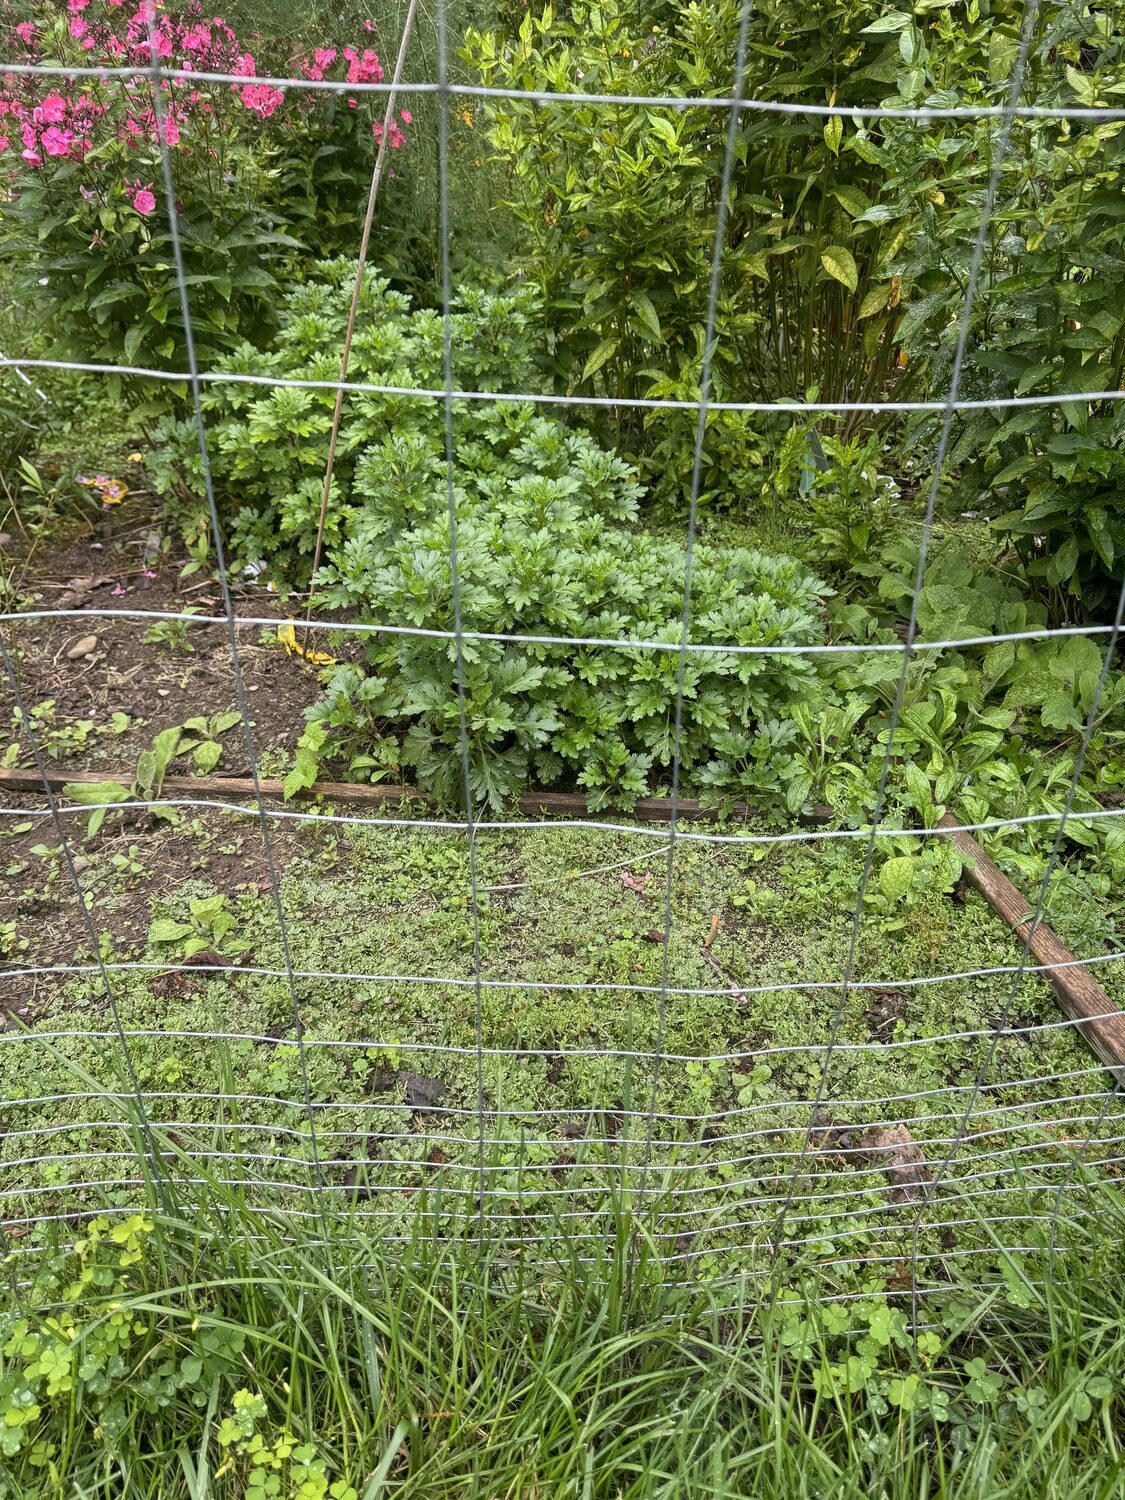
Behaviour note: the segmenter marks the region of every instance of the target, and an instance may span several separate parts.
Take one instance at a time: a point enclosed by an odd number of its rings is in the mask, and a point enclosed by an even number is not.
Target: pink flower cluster
[[[22,148],[21,156],[29,166],[40,167],[46,157],[82,159],[91,148],[100,122],[109,107],[88,94],[80,93],[69,97],[58,93],[50,93],[34,104],[14,94],[0,93],[0,122],[8,118],[13,129],[18,128]],[[10,135],[0,135],[0,151],[6,151],[11,145]]]
[[[387,131],[387,142],[390,149],[394,150],[401,149],[406,143],[406,136],[399,123],[392,118]],[[372,128],[372,132],[377,142],[382,142],[384,131],[382,122],[376,121]],[[410,111],[404,110],[399,112],[399,121],[403,124],[408,125],[413,121]]]
[[[161,81],[160,110],[154,108],[150,78],[89,81],[80,90],[77,82],[8,74],[0,76],[0,154],[9,152],[17,137],[26,167],[41,170],[50,159],[83,162],[94,149],[116,143],[131,152],[161,144],[187,149],[196,137],[203,151],[214,154],[207,138],[209,125],[223,108],[223,89],[180,79]],[[135,64],[146,73],[154,60],[185,73],[221,73],[247,82],[231,84],[225,95],[257,120],[271,120],[287,101],[283,90],[258,78],[255,59],[221,16],[206,17],[198,0],[65,0],[67,32],[74,46],[74,60],[86,66]],[[296,64],[304,78],[323,82],[335,68],[337,80],[351,84],[382,83],[384,67],[373,49],[321,47]],[[40,12],[40,21],[23,19],[9,28],[4,46],[4,24],[14,0],[0,0],[0,49],[19,61],[36,61],[42,54],[41,40],[60,0],[31,0]],[[148,215],[156,205],[150,187],[125,181],[125,197],[139,214]],[[388,144],[393,150],[403,147],[412,115],[404,109],[388,129]],[[321,102],[304,95],[298,119]],[[100,173],[112,158],[99,150],[94,160]],[[381,142],[384,126],[376,122],[372,134]],[[357,109],[358,101],[350,96],[346,103]],[[84,188],[81,195],[91,202],[93,196]]]
[[[365,49],[362,54],[357,54],[356,50],[350,47],[345,47],[342,52],[348,64],[346,75],[346,83],[382,83],[384,76],[384,71],[376,54],[370,49]]]
[[[307,59],[301,64],[302,72],[305,77],[315,81],[323,81],[326,71],[335,61],[338,55],[337,49],[332,48],[316,48],[312,59]]]
[[[284,92],[266,83],[244,85],[239,93],[244,105],[250,110],[263,118],[270,118],[284,101]]]

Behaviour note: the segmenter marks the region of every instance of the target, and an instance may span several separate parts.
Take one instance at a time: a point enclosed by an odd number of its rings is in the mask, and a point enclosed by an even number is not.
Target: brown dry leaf
[[[203,949],[181,960],[183,967],[192,968],[226,968],[235,966],[232,959],[214,950]]]
[[[621,882],[624,887],[643,897],[646,893],[648,885],[651,879],[651,872],[647,872],[643,875],[639,876],[627,870],[621,873]]]
[[[890,1186],[887,1198],[888,1203],[898,1206],[912,1203],[924,1196],[933,1177],[922,1150],[904,1125],[900,1124],[890,1128],[877,1128],[867,1133],[862,1139],[862,1146],[874,1166],[884,1173]]]
[[[73,609],[82,606],[91,592],[116,581],[111,575],[90,575],[69,578],[66,588],[56,600],[56,607],[60,609]]]
[[[720,915],[716,912],[712,916],[708,933],[703,944],[703,949],[710,949],[718,933],[720,926]]]

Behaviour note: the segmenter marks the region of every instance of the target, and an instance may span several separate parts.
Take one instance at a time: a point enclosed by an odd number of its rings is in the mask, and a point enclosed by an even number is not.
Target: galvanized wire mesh
[[[420,1222],[437,1235],[472,1213],[479,1237],[541,1260],[596,1259],[623,1222],[644,1224],[649,1260],[670,1283],[702,1278],[739,1288],[811,1257],[827,1300],[844,1277],[868,1268],[913,1294],[962,1274],[960,1262],[979,1258],[985,1278],[997,1276],[997,1246],[1017,1249],[1047,1222],[1052,1249],[1076,1244],[1097,1207],[1095,1187],[1125,1163],[1125,1119],[1118,1082],[1076,1048],[1070,1067],[1045,1066],[1041,1043],[1076,1031],[1073,1020],[1019,1016],[1020,1001],[1045,973],[1030,952],[1068,824],[1120,817],[1120,810],[1075,808],[1081,770],[1125,617],[1125,590],[1111,619],[1081,627],[918,641],[918,604],[955,417],[961,411],[1122,399],[1123,391],[964,397],[961,378],[979,279],[1013,121],[1026,118],[1121,120],[1125,110],[1042,108],[1021,99],[1039,4],[1029,1],[1003,108],[859,109],[743,96],[750,3],[743,6],[729,97],[692,99],[483,89],[453,82],[445,4],[438,2],[436,78],[399,84],[399,91],[437,96],[444,382],[433,388],[259,377],[199,367],[179,234],[173,164],[165,141],[161,160],[185,334],[176,372],[116,363],[0,358],[19,373],[46,368],[87,378],[113,373],[186,384],[191,397],[222,608],[217,614],[133,609],[30,609],[0,615],[4,629],[61,618],[223,627],[253,793],[243,804],[192,796],[160,797],[159,805],[255,825],[274,926],[267,962],[174,964],[116,959],[105,952],[76,867],[74,817],[90,814],[57,798],[11,646],[0,643],[12,704],[44,787],[41,804],[0,807],[5,819],[41,818],[52,825],[94,956],[65,964],[13,963],[4,975],[12,994],[41,979],[65,980],[100,1019],[88,1028],[53,1027],[50,1018],[0,1031],[0,1049],[19,1052],[26,1093],[6,1099],[0,1209],[9,1238],[41,1224],[130,1211],[146,1191],[188,1208],[197,1190],[230,1189],[267,1212],[317,1220],[327,1243],[372,1220],[387,1241],[408,1243]],[[252,631],[279,619],[238,610],[210,468],[201,391],[217,382],[400,396],[442,405],[454,629],[311,618],[309,631],[423,636],[452,643],[459,694],[464,816],[368,815],[274,806],[264,795],[242,653]],[[697,400],[465,390],[458,382],[451,321],[449,103],[466,94],[553,104],[704,108],[729,115]],[[740,120],[747,114],[996,120],[992,174],[983,201],[946,398],[940,401],[712,400],[711,380],[727,208]],[[867,890],[879,837],[937,838],[931,827],[890,828],[883,814],[910,663],[919,652],[1074,635],[1105,643],[1104,665],[1061,811],[958,825],[971,833],[1045,822],[1056,832],[1047,868],[1031,899],[1022,942],[991,966],[873,975],[861,953]],[[453,407],[475,401],[696,412],[680,641],[529,636],[463,629],[459,588]],[[707,417],[711,411],[818,413],[930,411],[940,416],[907,633],[899,645],[703,646],[691,640],[693,567]],[[663,824],[605,818],[495,819],[474,804],[465,719],[464,646],[480,640],[676,653],[678,671],[670,792]],[[691,707],[683,688],[691,655],[718,651],[759,655],[897,653],[901,660],[872,820],[863,828],[699,829],[681,821],[680,734]],[[833,980],[721,974],[711,986],[681,983],[670,941],[684,897],[683,849],[821,848],[859,839],[863,850],[848,944]],[[331,963],[294,945],[278,833],[306,825],[360,833],[359,857],[377,863],[386,842],[407,831],[463,847],[469,938],[458,968],[391,974],[379,965],[378,926],[367,935],[365,966]],[[481,925],[491,903],[531,891],[547,903],[578,878],[648,864],[662,887],[660,975],[651,983],[586,980],[579,961],[565,978],[488,974]],[[784,1004],[820,991],[833,1000],[825,1030],[795,1043],[761,1025],[741,1049],[685,1051],[668,1040],[680,1006]],[[956,992],[988,985],[996,1015],[987,1027],[927,1026],[923,1033],[857,1042],[849,1026],[872,992]],[[626,1006],[636,1046],[524,1046],[511,1019],[525,993],[558,995],[559,1004]],[[667,1070],[720,1066],[750,1074],[763,1065],[805,1081],[783,1097],[685,1111],[666,1088]],[[216,1024],[204,1031],[168,1025],[120,991],[135,975],[208,975]],[[631,840],[631,852],[575,873],[548,852],[579,829]],[[189,1049],[215,1087],[185,1092],[154,1073],[152,1048]],[[503,840],[529,830],[537,834],[545,871],[503,879]],[[427,997],[413,1036],[373,1014],[393,996]],[[372,1057],[390,1059],[406,1094],[371,1099],[362,1070]],[[385,95],[392,85],[284,78],[275,87]],[[302,1015],[314,995],[343,1017],[336,1035],[309,1029]],[[274,1029],[239,1024],[244,1007],[266,995],[285,1019]],[[878,1055],[886,1087],[854,1089],[856,1058]],[[91,1049],[118,1056],[118,1087],[91,1078]],[[154,40],[149,80],[158,121],[165,79],[188,76],[162,67]],[[1080,953],[1075,965],[1114,966],[1125,953]],[[472,1042],[443,1041],[442,1006]],[[191,74],[196,81],[241,84],[233,75]],[[113,810],[143,810],[157,804],[133,797]],[[908,1124],[916,1157],[892,1136]],[[972,1236],[983,1212],[991,1237]],[[958,1065],[939,1082],[953,1047]],[[450,1081],[436,1096],[430,1072]]]

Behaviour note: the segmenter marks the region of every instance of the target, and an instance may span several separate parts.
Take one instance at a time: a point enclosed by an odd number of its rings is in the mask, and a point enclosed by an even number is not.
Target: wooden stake
[[[411,0],[405,19],[391,86],[387,96],[383,121],[363,222],[352,297],[341,356],[339,380],[335,399],[310,579],[310,589],[321,559],[347,377],[374,216],[403,68],[417,9],[417,0]],[[312,599],[310,594],[305,624],[311,619]]]

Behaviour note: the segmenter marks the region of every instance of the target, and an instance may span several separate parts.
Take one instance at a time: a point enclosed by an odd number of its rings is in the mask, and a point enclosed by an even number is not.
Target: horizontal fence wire
[[[637,637],[617,638],[536,635],[467,630],[459,631],[461,640],[545,646],[583,647],[723,656],[794,656],[903,654],[902,642],[777,644],[752,645],[737,643],[668,642]],[[302,619],[284,615],[234,615],[234,624],[239,627],[275,628],[299,624],[304,629],[342,635],[374,635],[455,641],[459,632],[388,623]],[[28,623],[56,619],[85,619],[175,621],[193,627],[226,626],[229,617],[184,612],[95,606],[81,609],[31,609],[0,613],[0,624]],[[911,653],[934,652],[1010,642],[1014,643],[1075,637],[1113,635],[1113,624],[1092,624],[933,640],[912,642]]]
[[[32,373],[153,380],[189,390],[223,613],[109,607],[2,611],[14,656],[25,631],[63,621],[223,629],[253,794],[240,802],[184,795],[71,805],[52,789],[67,768],[48,764],[24,706],[18,724],[39,771],[45,803],[0,805],[0,819],[53,823],[91,948],[64,963],[16,959],[0,973],[5,990],[43,992],[48,1001],[30,1023],[0,1012],[0,1067],[10,1058],[0,1153],[2,1223],[17,1256],[39,1254],[36,1231],[132,1212],[156,1184],[181,1194],[181,1210],[201,1212],[234,1193],[273,1226],[316,1225],[329,1252],[369,1223],[406,1254],[420,1224],[425,1232],[535,1256],[536,1265],[599,1264],[623,1207],[646,1225],[650,1265],[666,1284],[776,1292],[784,1270],[811,1265],[825,1301],[848,1300],[834,1280],[853,1270],[908,1267],[909,1291],[998,1284],[1002,1253],[1039,1255],[1044,1222],[1060,1255],[1098,1219],[1098,1188],[1125,1176],[1125,1100],[1079,1049],[1086,1019],[1018,1016],[1016,1002],[1060,971],[1107,972],[1125,953],[1110,949],[1043,964],[1030,952],[1068,826],[1112,828],[1125,806],[1076,806],[1082,764],[1121,633],[1125,591],[1112,620],[928,640],[919,629],[919,602],[955,415],[1119,403],[1125,389],[969,396],[959,387],[984,243],[993,225],[1004,157],[1015,122],[1125,122],[1125,108],[1035,105],[1020,97],[1039,5],[1029,0],[1005,104],[968,106],[946,96],[916,107],[766,100],[745,93],[749,3],[743,3],[730,94],[714,98],[505,89],[456,82],[450,74],[445,4],[438,0],[439,78],[386,84],[258,76],[254,82],[304,93],[435,96],[439,109],[443,381],[435,387],[279,377],[202,367],[196,357],[171,154],[161,132],[161,160],[185,334],[176,367],[0,355],[28,390]],[[462,389],[457,383],[450,248],[448,111],[461,97],[549,108],[709,110],[727,118],[703,363],[693,398]],[[946,396],[919,400],[723,399],[709,389],[727,207],[739,121],[744,118],[997,122],[993,163],[958,322],[958,346]],[[453,412],[471,403],[696,415],[681,628],[671,640],[473,630],[460,617]],[[710,414],[930,414],[939,419],[906,640],[760,644],[693,640],[692,580],[706,420]],[[237,386],[441,404],[454,616],[450,630],[363,620],[241,612],[210,471],[205,391]],[[460,723],[464,815],[337,812],[268,804],[238,633],[289,626],[337,638],[425,639],[451,648]],[[676,655],[678,673],[667,815],[654,826],[601,816],[495,818],[473,800],[466,718],[466,644]],[[850,658],[887,655],[902,659],[872,813],[856,826],[697,829],[680,818],[686,662],[721,658]],[[1104,666],[1074,767],[1057,810],[927,827],[896,827],[884,817],[909,665],[924,654],[1081,638],[1104,647]],[[73,820],[99,810],[131,814],[188,811],[256,822],[280,962],[148,962],[106,952],[74,856]],[[471,937],[456,971],[394,973],[307,965],[293,930],[278,835],[335,828],[354,833],[444,834],[466,847],[466,871],[433,879],[436,891],[463,899]],[[856,843],[864,850],[847,950],[832,978],[746,976],[725,956],[714,986],[678,984],[671,955],[682,850],[770,851]],[[859,960],[867,889],[879,840],[923,839],[1039,828],[1054,844],[1022,931],[1009,941],[1019,960],[874,978]],[[660,972],[656,983],[592,979],[490,974],[482,932],[493,898],[577,882],[664,859]],[[802,1043],[771,1039],[758,1021],[745,1044],[686,1051],[675,1044],[676,1009],[684,1003],[823,996],[833,1003],[819,1033]],[[858,1041],[844,1029],[857,995],[992,983],[996,1016],[982,1024]],[[323,1035],[305,1016],[315,987],[331,987],[334,1006],[356,985],[470,995],[458,1043],[439,1015],[414,1036],[359,1020],[355,1035]],[[521,994],[628,1002],[632,1045],[515,1045],[494,1000],[513,1007]],[[492,839],[584,831],[656,844],[574,872],[489,882],[482,862]],[[163,67],[154,40],[151,67],[0,63],[0,74],[122,82],[150,94],[159,120],[166,84],[245,86],[246,77]],[[709,1098],[689,1108],[668,1080],[673,1070],[763,1067],[817,1067],[744,1102]],[[161,978],[205,984],[213,1025],[137,1024],[137,985]],[[178,1089],[155,1070],[181,1049],[206,1053],[215,1087]],[[546,1104],[519,1070],[587,1067]],[[271,1093],[244,1076],[248,1055],[299,1064]],[[418,1093],[407,1065],[461,1070],[437,1100]],[[117,1048],[123,1077],[91,1086],[89,1048]],[[285,987],[286,1018],[270,1031],[261,1024],[261,993],[272,982]],[[926,1049],[964,1048],[949,1078],[924,1073]],[[372,1055],[391,1076],[373,1088],[347,1070]],[[87,1025],[63,1024],[75,994],[90,1007]],[[854,1068],[874,1058],[884,1082],[864,1088]],[[106,1028],[93,1006],[94,980],[115,1023]],[[328,1094],[325,1066],[342,1067]]]
[[[95,811],[146,811],[192,807],[229,815],[313,825],[343,825],[388,831],[397,828],[428,829],[445,833],[466,831],[459,820],[413,819],[389,814],[378,817],[326,813],[322,811],[252,805],[209,798],[170,798],[150,799],[129,797],[109,803],[88,801],[79,806],[58,806],[58,816],[80,816]],[[1002,829],[1069,823],[1097,823],[1125,816],[1125,806],[1052,812],[926,827],[878,827],[879,838],[942,838],[955,833],[994,832]],[[708,833],[685,828],[677,834],[682,841],[711,845],[772,846],[869,839],[872,828],[866,827],[833,829],[822,828],[771,834]],[[474,829],[474,835],[547,829],[559,833],[583,829],[666,841],[666,829],[638,824],[620,824],[604,818],[571,819],[560,817],[550,819],[479,820]],[[23,818],[52,816],[36,808],[0,807],[0,817]],[[1094,957],[1081,962],[1099,961]]]
[[[143,366],[22,358],[0,359],[0,369],[53,369],[63,372],[116,375],[181,384],[227,385],[337,392],[342,384],[334,380],[318,380],[217,370],[197,374]],[[450,395],[454,403],[471,402],[646,410],[697,411],[699,399],[584,395],[523,391],[478,391],[455,388]],[[716,398],[707,402],[708,412],[779,414],[942,413],[946,405],[940,401],[873,401],[859,402],[779,399],[770,401],[730,401]],[[1095,403],[1119,401],[1125,397],[1125,391],[1117,388],[1103,391],[1061,392],[958,399],[957,411],[989,411],[1057,406],[1068,402]],[[342,388],[346,393],[414,398],[435,402],[444,401],[447,393],[442,388],[386,385],[377,383],[344,381]]]
[[[922,106],[838,105],[806,101],[770,101],[743,96],[739,93],[718,97],[569,92],[508,89],[446,81],[349,81],[255,74],[253,83],[303,92],[384,95],[395,93],[435,94],[441,97],[493,98],[546,105],[559,104],[652,107],[681,111],[694,108],[829,118],[893,118],[926,122],[933,119],[998,120],[1025,119],[1074,119],[1099,123],[1125,119],[1125,108],[1110,107],[1014,105],[988,106],[926,105]],[[163,67],[160,59],[152,69],[126,65],[89,67],[54,64],[0,63],[0,74],[100,79],[119,78],[145,83],[146,88],[154,74],[160,81],[222,84],[244,88],[249,79],[244,75]]]

